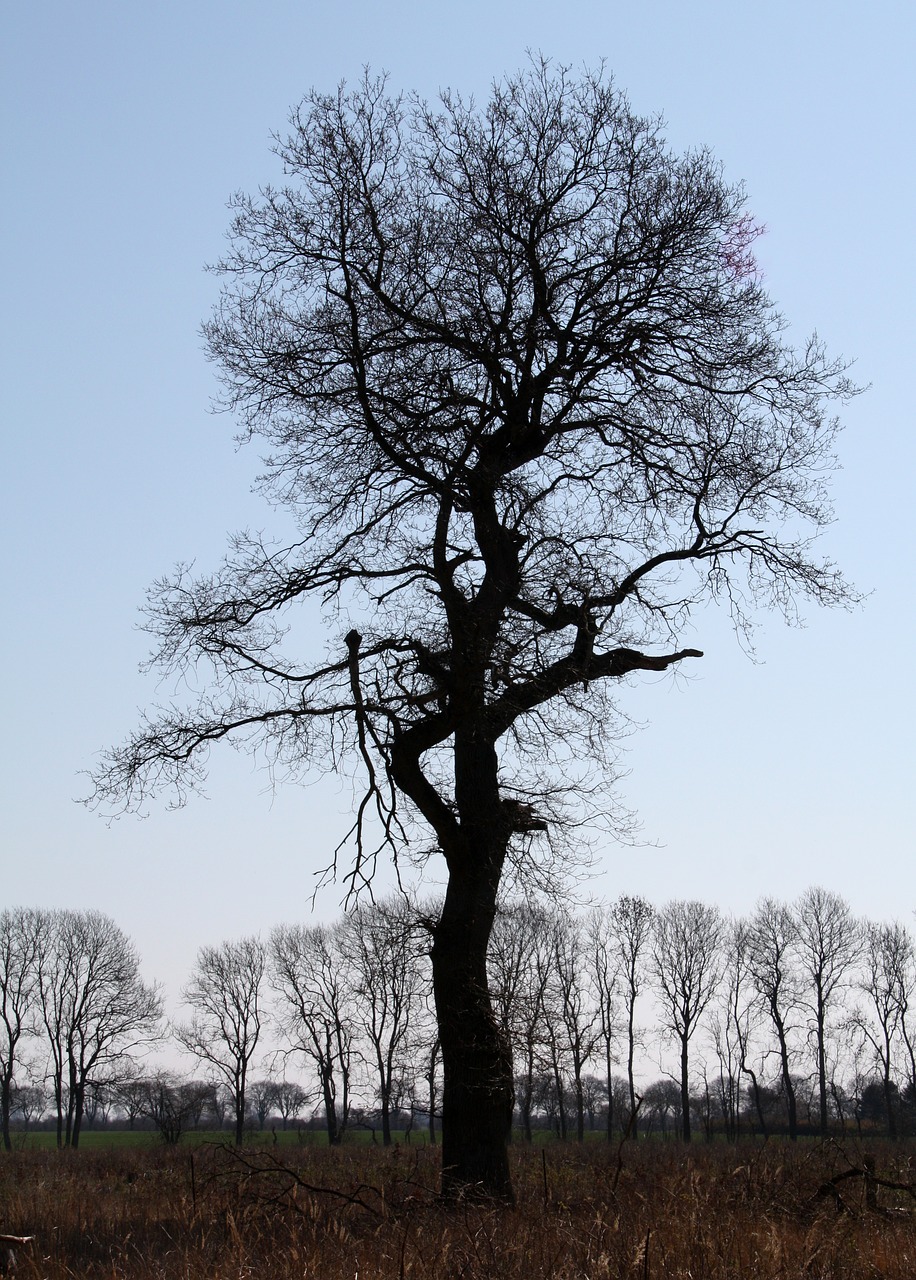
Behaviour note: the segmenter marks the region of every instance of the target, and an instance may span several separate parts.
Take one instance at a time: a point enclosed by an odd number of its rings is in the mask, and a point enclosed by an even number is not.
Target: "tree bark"
[[[473,865],[452,865],[440,920],[435,928],[432,952],[433,980],[443,1063],[442,1118],[442,1192],[445,1197],[478,1196],[513,1202],[508,1156],[514,1100],[511,1048],[494,1015],[489,994],[486,965],[487,945],[495,913],[498,878],[490,858],[475,858]]]
[[[341,1141],[341,1135],[336,1106],[336,1102],[327,1070],[322,1070],[321,1075],[322,1088],[329,1145],[334,1146],[339,1145]]]

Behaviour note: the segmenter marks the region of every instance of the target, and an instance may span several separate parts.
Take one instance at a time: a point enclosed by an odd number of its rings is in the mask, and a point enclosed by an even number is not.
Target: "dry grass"
[[[108,1278],[114,1280],[210,1280],[251,1277],[339,1280],[541,1280],[598,1280],[603,1277],[783,1280],[912,1279],[916,1266],[916,1200],[903,1188],[878,1187],[878,1209],[866,1205],[862,1177],[841,1175],[862,1164],[863,1152],[833,1144],[727,1148],[642,1142],[624,1149],[621,1169],[615,1151],[599,1146],[550,1148],[512,1151],[519,1202],[516,1210],[478,1204],[444,1208],[435,1197],[437,1152],[428,1148],[253,1151],[242,1165],[226,1149],[158,1150],[16,1153],[0,1160],[0,1231],[37,1236],[31,1254],[21,1251],[17,1276]],[[908,1185],[912,1178],[903,1148],[871,1144],[879,1180]]]

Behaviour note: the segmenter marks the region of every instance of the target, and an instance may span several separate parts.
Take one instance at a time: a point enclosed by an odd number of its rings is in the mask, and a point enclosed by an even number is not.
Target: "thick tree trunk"
[[[341,1134],[337,1116],[336,1101],[331,1085],[328,1072],[323,1070],[321,1076],[326,1125],[328,1136],[329,1145],[334,1146],[339,1145],[341,1141]]]
[[[442,915],[434,931],[432,954],[433,980],[443,1065],[442,1119],[442,1192],[447,1198],[467,1195],[513,1201],[508,1155],[514,1099],[511,1047],[499,1027],[491,1006],[486,968],[487,946],[495,912],[498,873],[481,858],[472,868],[452,864]]]

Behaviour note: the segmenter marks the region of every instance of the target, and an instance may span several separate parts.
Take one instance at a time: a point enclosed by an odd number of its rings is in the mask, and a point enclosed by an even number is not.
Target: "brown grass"
[[[916,1264],[916,1200],[903,1186],[913,1181],[905,1148],[870,1144],[878,1178],[902,1187],[878,1187],[877,1208],[866,1204],[864,1180],[848,1171],[863,1168],[862,1150],[815,1144],[725,1147],[642,1142],[617,1152],[598,1145],[513,1150],[519,1206],[511,1210],[485,1204],[444,1207],[435,1198],[437,1152],[428,1148],[269,1149],[246,1152],[244,1164],[224,1148],[80,1152],[22,1152],[0,1159],[0,1231],[37,1237],[31,1251],[20,1251],[17,1277],[200,1280],[254,1277],[336,1280],[512,1280],[685,1279],[822,1280],[913,1280]]]

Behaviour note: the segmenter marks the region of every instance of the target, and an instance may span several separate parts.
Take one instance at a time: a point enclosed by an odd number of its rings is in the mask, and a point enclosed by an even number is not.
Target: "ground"
[[[514,1210],[484,1203],[445,1208],[436,1198],[438,1152],[426,1146],[398,1145],[387,1150],[360,1143],[333,1150],[312,1145],[248,1146],[241,1157],[219,1143],[193,1147],[115,1146],[70,1152],[25,1150],[0,1158],[0,1231],[36,1237],[31,1248],[19,1251],[19,1275],[144,1280],[216,1280],[247,1276],[327,1280],[452,1280],[597,1280],[604,1277],[702,1278],[911,1280],[916,1271],[916,1198],[908,1188],[915,1147],[852,1141],[684,1146],[670,1142],[512,1147],[512,1162],[519,1203]],[[861,1174],[866,1155],[874,1156],[877,1183],[870,1197]]]

